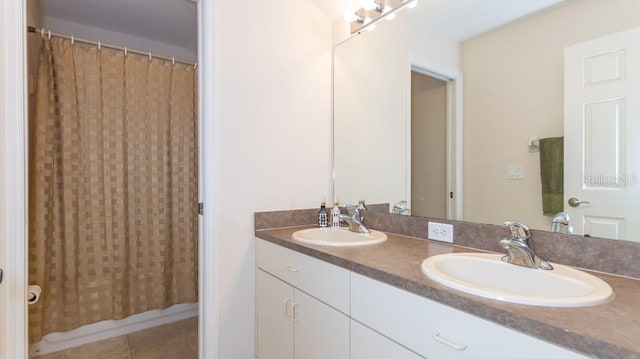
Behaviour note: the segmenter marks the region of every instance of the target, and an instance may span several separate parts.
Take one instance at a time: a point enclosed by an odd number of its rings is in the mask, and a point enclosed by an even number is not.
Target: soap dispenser
[[[326,209],[325,202],[321,202],[321,207],[318,213],[318,227],[319,227],[323,228],[328,226],[328,214]]]
[[[338,203],[337,198],[334,202],[334,205],[331,210],[331,227],[336,227],[334,228],[340,227],[340,214],[341,214]]]

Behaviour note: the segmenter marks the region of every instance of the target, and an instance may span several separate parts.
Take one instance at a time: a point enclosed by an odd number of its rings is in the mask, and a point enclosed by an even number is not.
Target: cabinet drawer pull
[[[456,350],[461,350],[459,351],[465,350],[468,346],[469,345],[463,344],[457,344],[449,341],[441,337],[439,332],[433,332],[432,334],[432,338],[436,341],[446,345]]]
[[[297,322],[299,320],[297,316],[297,312],[296,309],[298,305],[298,303],[293,303],[292,306],[292,320],[293,322]]]
[[[292,299],[290,298],[288,298],[284,300],[284,318],[292,316],[289,310],[289,305],[292,301]]]
[[[290,266],[286,266],[287,271],[292,272],[298,272],[299,270],[299,269],[293,266],[289,265]]]

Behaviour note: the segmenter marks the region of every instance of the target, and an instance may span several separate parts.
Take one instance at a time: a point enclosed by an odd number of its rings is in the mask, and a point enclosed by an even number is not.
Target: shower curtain
[[[48,333],[72,330],[86,324],[112,319],[120,319],[133,314],[197,300],[198,251],[197,194],[197,73],[192,66],[89,45],[54,37],[44,40],[40,58],[36,94],[36,111],[31,123],[29,203],[29,282],[43,287],[41,301],[29,307],[30,341],[35,342]]]

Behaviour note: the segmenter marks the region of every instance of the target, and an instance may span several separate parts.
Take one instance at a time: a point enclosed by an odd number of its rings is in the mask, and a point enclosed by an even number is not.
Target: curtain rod
[[[173,63],[180,63],[192,66],[197,70],[197,63],[177,59],[173,57],[169,57],[157,55],[150,52],[146,52],[127,48],[128,47],[123,47],[89,40],[80,38],[77,38],[72,35],[66,35],[52,32],[49,30],[42,29],[38,29],[33,26],[27,26],[27,31],[31,33],[40,33],[44,38],[45,34],[49,38],[53,36],[66,39],[71,40],[72,45],[75,41],[88,44],[95,45],[100,49],[102,47],[114,49],[118,50],[122,50],[126,54],[129,52],[141,55],[149,56],[149,58],[153,57],[169,61]]]

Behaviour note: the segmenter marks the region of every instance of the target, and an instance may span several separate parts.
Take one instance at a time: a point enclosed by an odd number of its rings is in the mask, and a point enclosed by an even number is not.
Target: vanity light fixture
[[[417,5],[417,0],[366,0],[363,3],[361,8],[355,12],[347,12],[345,15],[345,20],[351,24],[351,34],[354,34],[366,28],[372,31],[375,27],[375,23],[384,18],[390,20],[395,17],[395,13],[405,7],[412,8]]]

